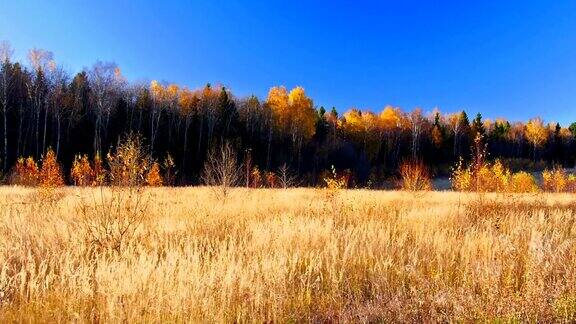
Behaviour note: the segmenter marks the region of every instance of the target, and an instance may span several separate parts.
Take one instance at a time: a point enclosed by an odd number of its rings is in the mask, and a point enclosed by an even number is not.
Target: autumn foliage
[[[90,186],[94,184],[94,171],[91,165],[87,155],[77,155],[74,160],[71,170],[71,178],[74,185],[79,186]]]
[[[152,165],[150,170],[146,176],[146,185],[155,187],[162,186],[164,182],[163,181],[160,170],[160,165],[156,162],[155,161]]]
[[[31,157],[24,158],[20,157],[17,162],[11,174],[9,179],[11,184],[26,186],[35,186],[39,184],[40,173],[38,165],[35,160]]]
[[[547,170],[543,171],[542,176],[543,190],[550,192],[576,192],[576,174],[569,174],[561,168],[555,168],[551,170]]]
[[[119,186],[137,186],[145,184],[149,173],[154,162],[142,143],[142,138],[134,134],[128,134],[119,145],[114,152],[108,153],[107,158],[111,184]]]
[[[40,171],[39,182],[42,187],[57,187],[65,185],[64,178],[62,168],[56,158],[55,152],[51,149],[49,149],[43,159]]]

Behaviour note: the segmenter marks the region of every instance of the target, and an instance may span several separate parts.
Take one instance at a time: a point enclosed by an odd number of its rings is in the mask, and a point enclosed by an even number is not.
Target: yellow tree
[[[537,117],[532,119],[527,122],[525,129],[525,133],[526,137],[530,142],[533,146],[533,159],[536,160],[536,150],[540,147],[545,144],[548,138],[548,132],[541,118]]]
[[[305,90],[301,87],[296,87],[290,91],[288,98],[288,114],[287,118],[292,139],[292,144],[297,153],[298,159],[299,164],[301,160],[300,152],[304,141],[308,141],[315,133],[316,112],[314,111],[312,100],[306,95]]]
[[[392,155],[396,155],[398,143],[399,137],[399,131],[402,126],[403,115],[401,109],[397,107],[387,106],[382,110],[379,116],[383,133],[386,140],[387,151],[392,152]]]
[[[360,143],[366,153],[367,157],[371,160],[377,157],[380,147],[380,139],[382,132],[382,121],[379,116],[370,111],[361,111],[357,109],[351,109],[344,113],[343,117],[342,127],[345,134],[354,141]]]
[[[341,122],[341,127],[344,133],[348,137],[358,142],[363,140],[363,128],[362,112],[358,109],[353,108],[343,113],[343,118]]]
[[[315,132],[315,127],[316,113],[313,107],[312,101],[306,94],[304,88],[300,87],[293,88],[289,95],[289,114],[291,117],[291,129],[293,140],[293,142],[311,139]]]
[[[274,121],[275,128],[281,133],[287,133],[289,128],[289,98],[288,93],[285,87],[281,86],[271,88],[268,94],[266,105],[271,109]]]

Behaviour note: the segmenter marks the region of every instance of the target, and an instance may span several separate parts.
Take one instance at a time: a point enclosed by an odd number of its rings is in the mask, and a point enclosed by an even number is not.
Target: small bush
[[[42,164],[40,172],[40,176],[39,181],[41,186],[46,187],[59,187],[65,185],[64,180],[62,168],[58,162],[54,151],[50,148],[42,160]]]
[[[149,153],[145,150],[140,136],[133,134],[129,134],[121,141],[114,153],[110,152],[107,157],[108,162],[110,169],[110,178],[111,184],[118,186],[127,186],[131,187],[138,186],[145,184],[147,175],[152,166],[153,161]]]
[[[400,188],[404,190],[411,191],[425,191],[430,190],[433,188],[429,170],[422,161],[417,161],[413,162],[405,162],[401,164],[400,169]]]
[[[555,168],[552,170],[544,170],[542,173],[542,182],[543,190],[550,192],[576,192],[576,175],[566,173],[566,171],[561,168]]]
[[[160,173],[160,165],[156,162],[154,162],[151,168],[146,177],[146,185],[156,187],[161,186],[163,185],[163,181],[162,177]]]
[[[324,180],[327,189],[334,190],[344,189],[347,187],[348,183],[348,178],[344,175],[338,175],[334,166],[332,164],[331,169],[331,171],[330,176],[324,176]]]
[[[104,168],[102,158],[101,159],[100,153],[97,153],[94,158],[93,168],[94,176],[94,181],[92,185],[97,186],[102,186],[102,185],[106,184],[107,178],[108,173],[106,169]]]
[[[94,171],[91,165],[87,155],[86,154],[81,156],[77,155],[75,156],[71,170],[70,175],[72,181],[75,186],[92,186],[95,180]]]
[[[461,161],[454,170],[451,178],[452,186],[455,190],[462,191],[487,192],[495,192],[504,193],[509,192],[524,193],[537,192],[539,189],[535,178],[529,173],[523,171],[519,172],[513,173],[498,160],[492,163],[484,163],[479,166],[463,168]]]
[[[538,192],[539,190],[537,183],[534,177],[529,173],[521,171],[513,174],[511,178],[511,183],[509,189],[510,192],[521,193],[529,193]]]
[[[256,165],[252,170],[250,176],[250,187],[253,188],[258,188],[262,187],[262,176],[260,171],[258,167]]]
[[[236,154],[231,144],[226,143],[218,148],[214,148],[209,152],[202,174],[202,179],[205,184],[212,187],[217,196],[222,199],[226,198],[230,192],[231,188],[237,186],[240,182],[242,171],[241,172],[242,167],[239,165]]]
[[[266,185],[270,188],[274,188],[278,187],[279,180],[278,179],[278,178],[274,172],[267,172],[265,177],[266,181]]]
[[[39,182],[40,174],[39,170],[38,165],[35,160],[31,157],[26,158],[20,157],[17,162],[9,178],[9,183],[12,184],[26,186],[37,186]]]
[[[176,166],[175,168],[175,163],[171,155],[168,153],[166,157],[163,162],[163,167],[165,174],[164,180],[166,185],[174,185],[177,173]]]

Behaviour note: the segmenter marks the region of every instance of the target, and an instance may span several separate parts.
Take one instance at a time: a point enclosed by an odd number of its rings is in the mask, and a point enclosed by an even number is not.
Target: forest
[[[438,108],[428,113],[419,108],[408,110],[388,105],[379,111],[342,107],[318,107],[302,86],[289,89],[283,86],[271,87],[266,98],[236,96],[228,87],[208,83],[197,88],[166,82],[128,82],[117,65],[111,62],[97,62],[81,71],[70,73],[57,63],[49,50],[30,49],[24,63],[13,59],[13,51],[8,41],[0,44],[0,169],[7,178],[20,157],[41,160],[49,150],[53,151],[68,176],[74,160],[85,155],[91,158],[111,152],[125,134],[140,134],[153,158],[162,162],[169,156],[178,171],[174,181],[175,185],[201,184],[200,174],[210,149],[229,143],[247,170],[272,171],[287,167],[297,176],[301,185],[315,186],[329,170],[348,173],[354,186],[379,186],[387,179],[395,176],[402,161],[423,161],[436,176],[446,176],[459,160],[469,161],[475,137],[481,136],[486,145],[490,159],[499,159],[511,169],[533,171],[555,166],[573,167],[576,156],[575,144],[576,124],[547,123],[538,117],[522,122],[503,119],[484,119],[480,112],[442,113]]]

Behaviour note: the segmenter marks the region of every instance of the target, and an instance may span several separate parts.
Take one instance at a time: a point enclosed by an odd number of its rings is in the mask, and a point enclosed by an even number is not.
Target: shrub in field
[[[513,173],[498,160],[492,163],[483,162],[482,165],[475,165],[464,168],[460,162],[454,170],[451,177],[452,186],[455,190],[462,191],[489,192],[534,192],[538,191],[538,187],[536,181],[532,175],[526,172],[521,172]]]
[[[538,192],[539,190],[537,183],[533,175],[527,172],[522,171],[513,174],[511,178],[511,182],[508,191],[518,193],[529,193]]]
[[[513,174],[509,168],[505,167],[499,159],[491,163],[486,161],[487,151],[486,146],[483,142],[482,136],[477,136],[472,150],[473,151],[472,162],[469,166],[465,167],[461,159],[453,170],[450,180],[454,189],[460,191],[491,192],[507,192],[515,190],[512,188]],[[519,175],[517,180],[526,180],[525,175]]]
[[[111,252],[120,252],[124,246],[132,240],[136,232],[146,217],[148,208],[150,204],[150,196],[144,194],[141,187],[117,187],[112,189],[110,195],[106,195],[102,191],[99,197],[94,196],[91,200],[81,200],[76,209],[80,217],[81,225],[85,232],[87,244],[89,243],[92,253]]]
[[[511,179],[511,172],[506,168],[502,164],[498,159],[493,163],[484,163],[483,165],[479,166],[472,170],[473,177],[472,186],[472,190],[479,192],[507,192]]]
[[[74,159],[70,174],[71,179],[74,185],[79,186],[92,186],[95,180],[94,171],[91,165],[87,155],[85,154],[81,156],[77,154]]]
[[[164,170],[165,174],[164,178],[166,186],[167,185],[174,185],[177,172],[175,165],[175,163],[171,155],[168,153],[166,157],[163,162],[162,166]]]
[[[24,158],[20,157],[17,162],[9,178],[9,183],[13,184],[25,186],[34,186],[38,185],[40,173],[38,166],[35,160],[31,157]]]
[[[229,193],[231,188],[237,186],[241,178],[242,171],[237,159],[235,151],[229,143],[226,143],[218,148],[215,148],[210,151],[206,160],[202,174],[202,179],[206,185],[211,186],[215,189],[215,193],[221,198],[226,198]]]
[[[108,153],[107,159],[110,170],[110,180],[112,185],[121,186],[138,186],[146,183],[146,176],[152,167],[153,161],[149,153],[145,150],[140,136],[133,134],[128,134],[120,143],[114,152]]]
[[[343,175],[342,176],[338,175],[334,166],[332,164],[331,169],[331,174],[327,176],[324,176],[324,180],[327,189],[334,190],[344,189],[346,188],[348,183],[348,179]]]
[[[252,170],[250,174],[250,187],[253,188],[260,188],[262,185],[262,178],[261,173],[258,167],[256,165]]]
[[[267,172],[265,177],[266,181],[266,185],[270,188],[276,188],[278,185],[278,178],[274,172]]]
[[[402,163],[400,167],[400,188],[404,190],[411,191],[425,191],[430,190],[433,188],[429,170],[426,166],[422,161],[407,161]]]
[[[157,187],[163,185],[163,181],[160,170],[160,165],[156,162],[154,162],[151,167],[150,170],[146,176],[146,185],[151,186]]]
[[[544,170],[542,174],[542,185],[544,190],[550,192],[576,192],[576,175],[567,173],[561,168],[555,168],[552,170]]]
[[[473,174],[471,168],[467,167],[464,167],[462,159],[461,158],[452,172],[450,179],[452,186],[452,188],[458,191],[467,191],[471,190],[472,186],[473,178]]]
[[[39,178],[40,185],[44,187],[58,187],[64,185],[64,180],[62,168],[58,162],[54,151],[50,148],[42,160],[42,163]]]
[[[280,187],[285,189],[291,187],[298,185],[297,177],[296,177],[286,163],[284,163],[284,164],[280,166],[276,174],[275,180],[277,180],[276,184]]]
[[[108,173],[106,169],[104,168],[102,159],[100,155],[100,153],[96,153],[95,157],[94,158],[93,168],[94,180],[93,185],[97,186],[101,186],[105,184],[107,180],[107,175]]]

